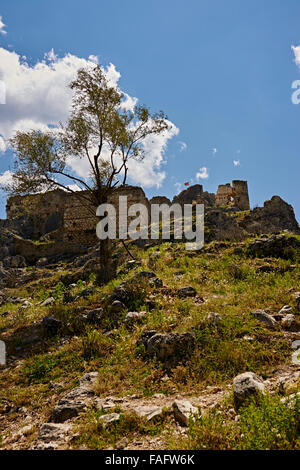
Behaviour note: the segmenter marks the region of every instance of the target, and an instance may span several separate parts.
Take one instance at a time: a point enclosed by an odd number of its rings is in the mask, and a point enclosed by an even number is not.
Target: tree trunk
[[[108,238],[104,240],[100,240],[99,246],[100,266],[98,274],[98,284],[104,284],[110,281],[114,277],[116,273],[115,264],[112,258],[112,242]]]

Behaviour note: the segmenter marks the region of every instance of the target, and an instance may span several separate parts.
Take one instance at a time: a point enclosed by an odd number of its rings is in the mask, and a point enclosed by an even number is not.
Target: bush
[[[206,415],[201,415],[189,423],[188,438],[183,443],[183,448],[197,450],[203,449],[222,450],[279,450],[300,449],[300,398],[284,402],[283,404],[279,396],[265,395],[261,400],[259,406],[253,401],[240,409],[240,418],[238,422],[226,421],[220,412],[211,409]]]
[[[83,337],[82,340],[82,346],[83,354],[84,358],[89,359],[93,358],[98,357],[104,358],[109,356],[112,352],[114,348],[114,344],[112,339],[108,337],[103,335],[102,333],[95,329],[89,329]]]

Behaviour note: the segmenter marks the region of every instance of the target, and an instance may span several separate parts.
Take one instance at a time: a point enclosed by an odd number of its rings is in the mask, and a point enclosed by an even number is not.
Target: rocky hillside
[[[169,243],[141,248],[132,245],[133,261],[116,248],[115,258],[119,265],[117,278],[102,288],[96,286],[97,252],[93,247],[87,254],[67,259],[41,259],[33,266],[15,254],[4,261],[0,273],[0,338],[7,346],[7,364],[0,367],[0,447],[4,449],[300,449],[299,420],[300,412],[300,239],[295,224],[288,232],[251,238],[241,237],[240,241],[213,240],[198,252],[188,252],[182,243]],[[250,214],[232,214],[232,219],[240,231],[246,222],[255,235],[262,220],[262,211],[269,211],[268,228],[272,231],[280,202],[276,199]],[[210,234],[216,213],[211,215]],[[289,208],[286,217],[291,221]]]

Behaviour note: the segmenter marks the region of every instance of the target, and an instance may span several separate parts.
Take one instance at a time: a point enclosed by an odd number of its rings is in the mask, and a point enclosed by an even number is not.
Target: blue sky
[[[300,216],[299,177],[300,173],[299,145],[300,105],[291,103],[292,82],[300,79],[300,71],[295,61],[300,51],[291,47],[300,45],[300,2],[296,0],[203,0],[126,0],[84,0],[43,1],[37,0],[0,0],[0,13],[6,34],[0,34],[0,47],[11,55],[0,54],[0,77],[9,67],[12,52],[25,57],[28,68],[44,60],[44,54],[53,49],[57,60],[69,53],[74,57],[88,59],[89,55],[98,56],[100,65],[107,66],[112,63],[121,76],[118,83],[122,90],[156,110],[163,109],[172,123],[179,129],[179,133],[162,144],[167,146],[156,171],[166,173],[157,179],[154,172],[152,188],[147,182],[146,193],[150,196],[160,194],[173,196],[185,181],[202,183],[206,190],[215,192],[218,185],[236,179],[248,179],[251,206],[260,205],[276,193],[293,205],[299,222]],[[13,113],[17,105],[6,108],[0,104],[0,134],[8,136],[8,120],[16,119]],[[9,150],[0,155],[0,175],[11,166],[11,156]],[[1,121],[5,109],[10,109],[11,115]],[[0,217],[4,216],[4,198],[2,194]],[[39,109],[43,109],[43,100],[37,102]],[[160,188],[154,185],[161,180]]]

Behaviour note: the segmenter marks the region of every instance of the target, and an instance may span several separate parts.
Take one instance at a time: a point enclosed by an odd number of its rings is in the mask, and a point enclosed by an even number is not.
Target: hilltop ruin
[[[0,261],[16,255],[22,255],[28,263],[33,263],[40,258],[57,256],[67,254],[76,254],[84,252],[97,243],[96,230],[97,219],[95,207],[88,207],[75,195],[59,189],[53,191],[34,195],[10,197],[7,202],[7,220],[0,220]],[[285,230],[297,232],[299,228],[292,207],[277,196],[266,202],[263,208],[256,208],[251,211],[250,206],[247,181],[234,180],[231,184],[220,185],[216,194],[204,191],[202,185],[197,184],[189,187],[174,197],[172,201],[164,196],[156,196],[149,200],[141,187],[133,186],[124,186],[114,189],[108,201],[115,206],[117,217],[119,213],[119,196],[127,196],[128,207],[137,203],[141,203],[147,207],[149,214],[152,204],[191,204],[202,203],[205,207],[205,240],[244,239],[251,234],[278,232]]]
[[[73,242],[88,245],[96,241],[95,232],[96,216],[91,215],[96,212],[96,208],[86,206],[74,195],[59,189],[42,194],[10,197],[7,202],[7,216],[8,226],[10,221],[14,227],[18,229],[19,234],[25,238],[37,240],[51,233],[56,239],[69,243]],[[203,186],[198,184],[189,187],[174,197],[172,201],[163,196],[156,196],[149,200],[141,187],[133,186],[123,186],[114,190],[108,202],[114,205],[118,216],[119,211],[118,200],[119,196],[127,196],[128,206],[138,203],[142,203],[149,209],[152,204],[165,204],[170,205],[174,203],[185,204],[203,203],[208,208],[224,206],[232,208],[237,211],[250,209],[247,181],[233,181],[232,184],[220,185],[216,194],[203,192]]]

